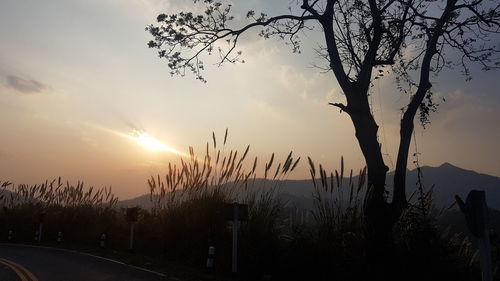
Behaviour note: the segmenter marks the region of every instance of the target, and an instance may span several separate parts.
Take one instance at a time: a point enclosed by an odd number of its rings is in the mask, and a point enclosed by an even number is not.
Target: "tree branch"
[[[349,110],[347,106],[341,103],[329,103],[329,105],[334,106],[340,108],[341,112],[343,111],[349,114]]]

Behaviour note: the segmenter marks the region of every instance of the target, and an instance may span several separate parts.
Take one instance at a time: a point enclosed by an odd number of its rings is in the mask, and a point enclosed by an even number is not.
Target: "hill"
[[[437,167],[433,167],[427,166],[421,167],[422,181],[426,190],[430,189],[433,185],[433,200],[435,207],[439,209],[449,207],[454,201],[454,196],[458,195],[465,199],[469,191],[475,189],[486,191],[488,207],[500,210],[500,178],[460,168],[448,163],[445,163]],[[281,196],[291,204],[301,208],[310,208],[313,206],[312,199],[313,187],[312,180],[308,179],[304,180],[285,180],[280,182],[281,190]],[[151,206],[149,193],[132,199],[120,201],[119,206],[141,206],[147,208]],[[407,192],[408,198],[417,189],[417,169],[407,171]],[[391,184],[393,179],[393,171],[387,175],[387,183]],[[264,179],[257,179],[254,186],[260,186],[264,184]],[[354,181],[358,181],[355,176]],[[347,178],[343,180],[347,183]]]

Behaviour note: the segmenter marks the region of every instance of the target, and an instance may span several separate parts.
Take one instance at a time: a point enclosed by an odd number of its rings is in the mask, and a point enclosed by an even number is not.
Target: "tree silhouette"
[[[390,241],[393,226],[407,206],[405,182],[409,148],[414,126],[415,115],[419,112],[420,121],[426,124],[430,112],[435,109],[429,76],[449,67],[460,65],[466,77],[470,79],[469,62],[479,63],[486,70],[500,67],[497,55],[500,49],[497,39],[500,29],[500,4],[495,0],[311,0],[296,1],[287,14],[272,16],[250,10],[246,15],[246,20],[235,20],[230,6],[211,0],[194,0],[199,4],[205,5],[205,12],[198,15],[191,12],[184,12],[169,15],[161,14],[157,17],[157,24],[149,25],[146,29],[155,38],[149,42],[149,47],[157,49],[160,58],[166,59],[173,75],[184,75],[186,71],[191,72],[202,81],[206,81],[203,75],[204,65],[200,57],[204,53],[219,55],[218,64],[242,62],[242,53],[237,50],[239,37],[243,34],[256,29],[262,38],[278,37],[291,46],[293,52],[300,52],[300,31],[308,32],[313,25],[321,27],[324,37],[324,44],[318,51],[328,63],[328,70],[332,71],[346,98],[346,103],[329,103],[349,115],[355,128],[355,134],[368,167],[368,186],[364,209],[369,239],[380,242]],[[410,102],[405,106],[400,124],[400,140],[392,192],[392,202],[386,198],[386,174],[388,170],[381,153],[381,145],[377,138],[378,126],[371,111],[368,95],[371,82],[388,68],[397,75],[397,87],[410,95]]]

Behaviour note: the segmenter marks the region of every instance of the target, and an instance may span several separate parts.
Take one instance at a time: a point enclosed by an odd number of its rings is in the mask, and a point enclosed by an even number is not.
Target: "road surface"
[[[0,244],[0,280],[4,281],[161,281],[169,281],[164,276],[156,273],[129,266],[122,263],[95,256],[59,249],[44,247],[39,247],[26,245],[6,244]]]

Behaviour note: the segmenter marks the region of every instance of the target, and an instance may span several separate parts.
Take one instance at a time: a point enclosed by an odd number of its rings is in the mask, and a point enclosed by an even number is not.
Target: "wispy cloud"
[[[8,77],[7,75],[7,86],[20,92],[24,94],[34,94],[43,92],[44,90],[48,88],[49,87],[45,84],[36,80],[31,79],[27,79],[17,76],[13,75],[9,75]]]

